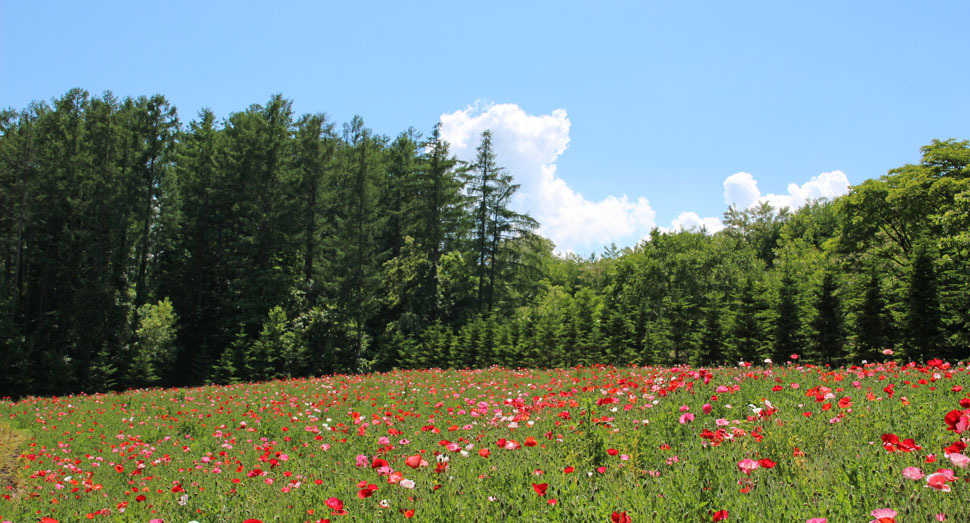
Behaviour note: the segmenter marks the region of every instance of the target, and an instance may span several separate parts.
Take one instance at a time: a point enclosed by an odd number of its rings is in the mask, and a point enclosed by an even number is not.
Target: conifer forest
[[[459,162],[435,126],[405,129],[396,136],[376,135],[359,116],[345,123],[331,121],[324,113],[295,115],[290,101],[280,95],[221,118],[205,109],[188,121],[161,95],[122,99],[75,89],[54,100],[0,113],[0,396],[50,395],[143,387],[224,384],[282,378],[428,368],[617,366],[786,362],[793,354],[822,367],[894,357],[906,361],[970,358],[970,141],[940,138],[911,153],[914,162],[869,177],[843,197],[813,202],[796,210],[761,205],[725,209],[723,231],[656,229],[635,247],[612,247],[590,257],[556,253],[535,219],[512,208],[516,177],[496,156],[489,131],[480,136],[475,162]]]

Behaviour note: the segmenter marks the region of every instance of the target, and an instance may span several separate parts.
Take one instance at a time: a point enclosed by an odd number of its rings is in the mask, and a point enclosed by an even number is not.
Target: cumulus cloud
[[[589,200],[556,174],[558,158],[568,149],[570,124],[566,109],[556,109],[549,114],[531,115],[515,104],[494,104],[478,102],[440,117],[442,138],[451,144],[451,152],[464,161],[474,161],[481,134],[486,129],[491,129],[498,164],[507,169],[521,187],[511,204],[518,212],[528,212],[541,223],[539,233],[553,241],[558,252],[589,252],[614,242],[621,245],[630,245],[647,237],[656,224],[656,215],[647,198],[610,195],[598,201]],[[839,170],[819,174],[803,184],[789,183],[786,194],[762,194],[753,175],[744,171],[732,174],[723,181],[725,203],[744,210],[765,201],[777,208],[784,207],[795,209],[814,199],[835,197],[848,192],[849,184],[845,173]],[[664,231],[704,229],[713,234],[725,227],[719,217],[701,217],[697,212],[681,212]]]
[[[683,212],[671,222],[671,228],[674,230],[698,230],[702,229],[711,234],[715,233],[721,230],[725,227],[719,218],[713,217],[708,217],[702,218],[696,213],[691,211],[689,212]]]
[[[846,174],[839,170],[819,174],[801,185],[794,183],[788,183],[788,194],[762,194],[753,175],[746,172],[737,172],[727,177],[723,183],[725,203],[729,206],[733,205],[739,209],[747,209],[766,201],[777,209],[785,207],[795,210],[809,202],[822,198],[831,199],[847,193],[849,189],[849,183]],[[696,212],[683,212],[672,221],[670,227],[663,230],[696,230],[703,229],[710,233],[715,233],[725,227],[718,217],[701,218]]]
[[[591,201],[570,187],[556,172],[558,158],[568,148],[570,123],[565,109],[557,109],[547,115],[530,115],[515,104],[489,104],[477,103],[458,111],[441,115],[441,136],[451,144],[451,151],[461,160],[474,161],[482,130],[491,129],[498,164],[506,168],[521,186],[512,206],[519,211],[527,211],[541,223],[539,233],[551,239],[560,251],[578,251],[626,240],[632,242],[646,234],[655,224],[655,212],[646,198],[631,199],[624,195],[607,197],[599,201]]]
[[[839,170],[819,174],[801,185],[794,183],[788,183],[788,194],[766,194],[762,195],[753,176],[745,172],[734,173],[724,180],[724,195],[726,204],[735,206],[740,209],[746,209],[763,202],[767,202],[776,208],[787,207],[794,210],[801,207],[810,201],[822,198],[830,199],[847,193],[849,189],[849,184],[846,174]]]

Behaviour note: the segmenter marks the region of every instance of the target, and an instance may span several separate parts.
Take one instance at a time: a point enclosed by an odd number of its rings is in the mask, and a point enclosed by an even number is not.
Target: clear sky
[[[561,250],[598,253],[604,244],[632,245],[654,226],[670,228],[704,223],[714,229],[729,200],[744,207],[760,198],[796,206],[810,197],[839,195],[852,185],[919,158],[919,147],[936,138],[970,139],[970,2],[778,2],[544,2],[277,1],[68,2],[0,0],[0,105],[23,109],[31,100],[49,100],[75,87],[122,96],[160,93],[168,97],[186,123],[204,106],[224,117],[279,92],[293,101],[296,112],[324,112],[340,123],[359,113],[374,131],[392,136],[412,126],[426,133],[440,120],[455,152],[469,158],[482,128],[494,129],[499,159],[523,186],[517,205],[537,217]]]

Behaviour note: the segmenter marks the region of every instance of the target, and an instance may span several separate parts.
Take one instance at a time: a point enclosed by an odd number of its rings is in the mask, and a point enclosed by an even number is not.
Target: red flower
[[[610,519],[611,523],[632,523],[632,520],[626,512],[613,512]]]
[[[405,459],[405,464],[413,469],[417,469],[420,465],[421,461],[421,456],[417,454],[409,456]]]
[[[770,469],[774,467],[776,464],[776,462],[766,458],[762,459],[761,458],[758,462],[761,467],[766,469]]]
[[[260,520],[256,519],[248,519],[243,522],[244,523],[264,523]]]
[[[726,510],[720,510],[713,514],[713,522],[725,521],[728,517],[728,511]]]
[[[413,517],[415,511],[412,509],[405,510],[403,509],[399,509],[399,512],[404,515],[404,517],[408,519],[412,517]]]
[[[333,511],[335,515],[344,515],[348,513],[343,509],[344,503],[339,499],[335,497],[332,497],[326,500],[326,505]]]
[[[548,487],[548,483],[544,483],[538,484],[532,483],[532,487],[537,494],[544,497],[546,493]]]

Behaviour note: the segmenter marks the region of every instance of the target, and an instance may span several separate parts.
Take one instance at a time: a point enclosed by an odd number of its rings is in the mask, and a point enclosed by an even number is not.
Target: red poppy
[[[630,516],[625,512],[613,512],[610,519],[611,523],[632,523]]]
[[[420,465],[421,461],[421,456],[417,454],[409,456],[405,459],[405,464],[413,469],[417,469]]]
[[[726,510],[720,510],[716,512],[715,512],[713,516],[713,522],[725,521],[728,517],[728,511]]]
[[[344,515],[348,513],[344,509],[344,503],[339,499],[335,497],[332,497],[326,500],[326,504],[334,513],[334,515]]]
[[[544,483],[538,484],[532,483],[532,487],[537,494],[544,497],[546,493],[548,487],[548,483]]]

